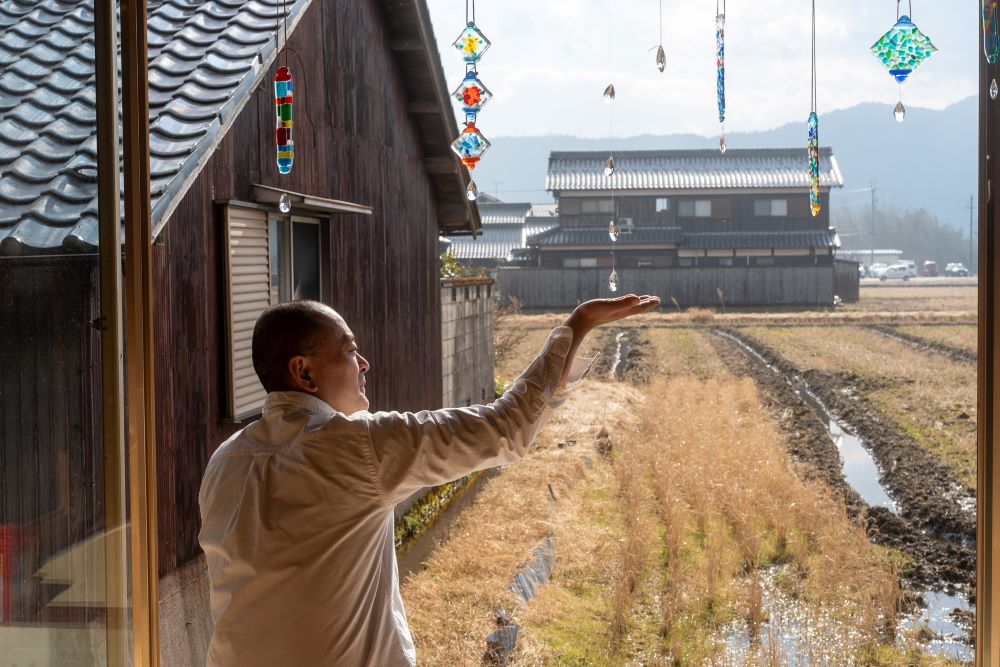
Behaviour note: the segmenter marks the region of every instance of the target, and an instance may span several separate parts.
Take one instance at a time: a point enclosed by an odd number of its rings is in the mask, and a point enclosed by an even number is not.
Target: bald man
[[[412,413],[369,413],[365,387],[369,365],[347,323],[330,307],[309,300],[278,305],[262,314],[254,329],[252,347],[254,368],[267,394],[262,417],[224,442],[208,462],[199,497],[203,526],[199,538],[207,558],[214,629],[207,664],[214,667],[411,666],[417,662],[401,599],[394,547],[393,509],[419,489],[446,483],[476,471],[514,463],[525,455],[546,414],[564,401],[570,388],[588,371],[592,361],[574,356],[585,336],[597,326],[645,312],[659,305],[659,298],[632,296],[590,301],[578,307],[563,325],[552,331],[539,354],[505,394],[490,405]]]

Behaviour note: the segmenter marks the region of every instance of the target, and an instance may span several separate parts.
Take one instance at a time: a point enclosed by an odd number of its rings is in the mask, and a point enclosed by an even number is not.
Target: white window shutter
[[[253,328],[259,316],[270,304],[270,281],[268,222],[266,211],[228,205],[225,228],[227,313],[227,390],[230,418],[239,419],[258,413],[263,405],[266,394],[253,369],[251,347]]]

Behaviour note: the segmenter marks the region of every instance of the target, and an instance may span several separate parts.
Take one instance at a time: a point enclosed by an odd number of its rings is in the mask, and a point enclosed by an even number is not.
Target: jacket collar
[[[338,412],[324,401],[311,394],[295,391],[275,391],[267,394],[262,412],[265,417],[272,413],[298,409],[313,414],[331,415]]]

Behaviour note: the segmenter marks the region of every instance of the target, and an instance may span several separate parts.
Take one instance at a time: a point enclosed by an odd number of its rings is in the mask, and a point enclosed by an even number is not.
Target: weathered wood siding
[[[661,269],[651,268],[619,270],[620,286],[617,295],[608,291],[608,269],[501,268],[496,272],[501,296],[516,296],[526,309],[568,309],[585,300],[631,293],[650,294],[662,297],[667,308],[672,307],[670,297],[675,298],[682,308],[693,306],[722,306],[717,290],[721,290],[726,306],[832,306],[834,293],[834,268],[830,265],[805,267],[742,267]]]
[[[424,167],[420,138],[408,113],[405,91],[384,33],[380,7],[375,1],[326,0],[314,3],[289,41],[288,63],[295,77],[295,166],[290,176],[278,177],[273,149],[274,109],[270,85],[255,93],[168,223],[155,248],[158,467],[159,471],[160,569],[164,574],[199,554],[197,492],[208,457],[225,438],[242,426],[224,422],[225,362],[222,210],[216,202],[232,199],[252,201],[252,182],[309,194],[372,205],[374,216],[336,215],[330,220],[330,281],[324,288],[330,304],[347,319],[372,366],[367,382],[372,409],[415,409],[440,407],[442,366],[436,211]]]
[[[860,286],[859,263],[854,261],[836,259],[834,263],[835,279],[835,294],[841,298],[844,302],[857,302],[860,298]]]

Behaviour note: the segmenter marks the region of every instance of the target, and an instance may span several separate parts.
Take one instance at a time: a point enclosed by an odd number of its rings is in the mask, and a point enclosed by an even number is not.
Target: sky
[[[597,137],[689,133],[711,136],[719,132],[715,88],[715,2],[711,0],[662,0],[662,42],[667,54],[667,68],[661,75],[655,67],[655,47],[659,42],[659,0],[483,0],[476,5],[476,24],[493,44],[479,64],[480,80],[496,95],[480,114],[478,126],[487,137],[554,135]],[[806,0],[734,0],[726,8],[727,132],[765,130],[793,121],[805,121],[810,111],[810,3]],[[871,45],[896,22],[896,2],[892,0],[817,0],[818,105],[820,114],[866,102],[884,102],[889,113],[899,97],[899,87],[870,52]],[[976,93],[978,56],[981,52],[977,27],[979,3],[918,0],[910,17],[940,50],[902,85],[903,104],[940,109]],[[463,59],[451,45],[465,25],[465,3],[460,0],[427,0],[449,90],[454,90],[464,75]],[[611,107],[602,103],[603,89],[612,81],[618,93]],[[909,3],[904,0],[901,13],[909,14]]]

